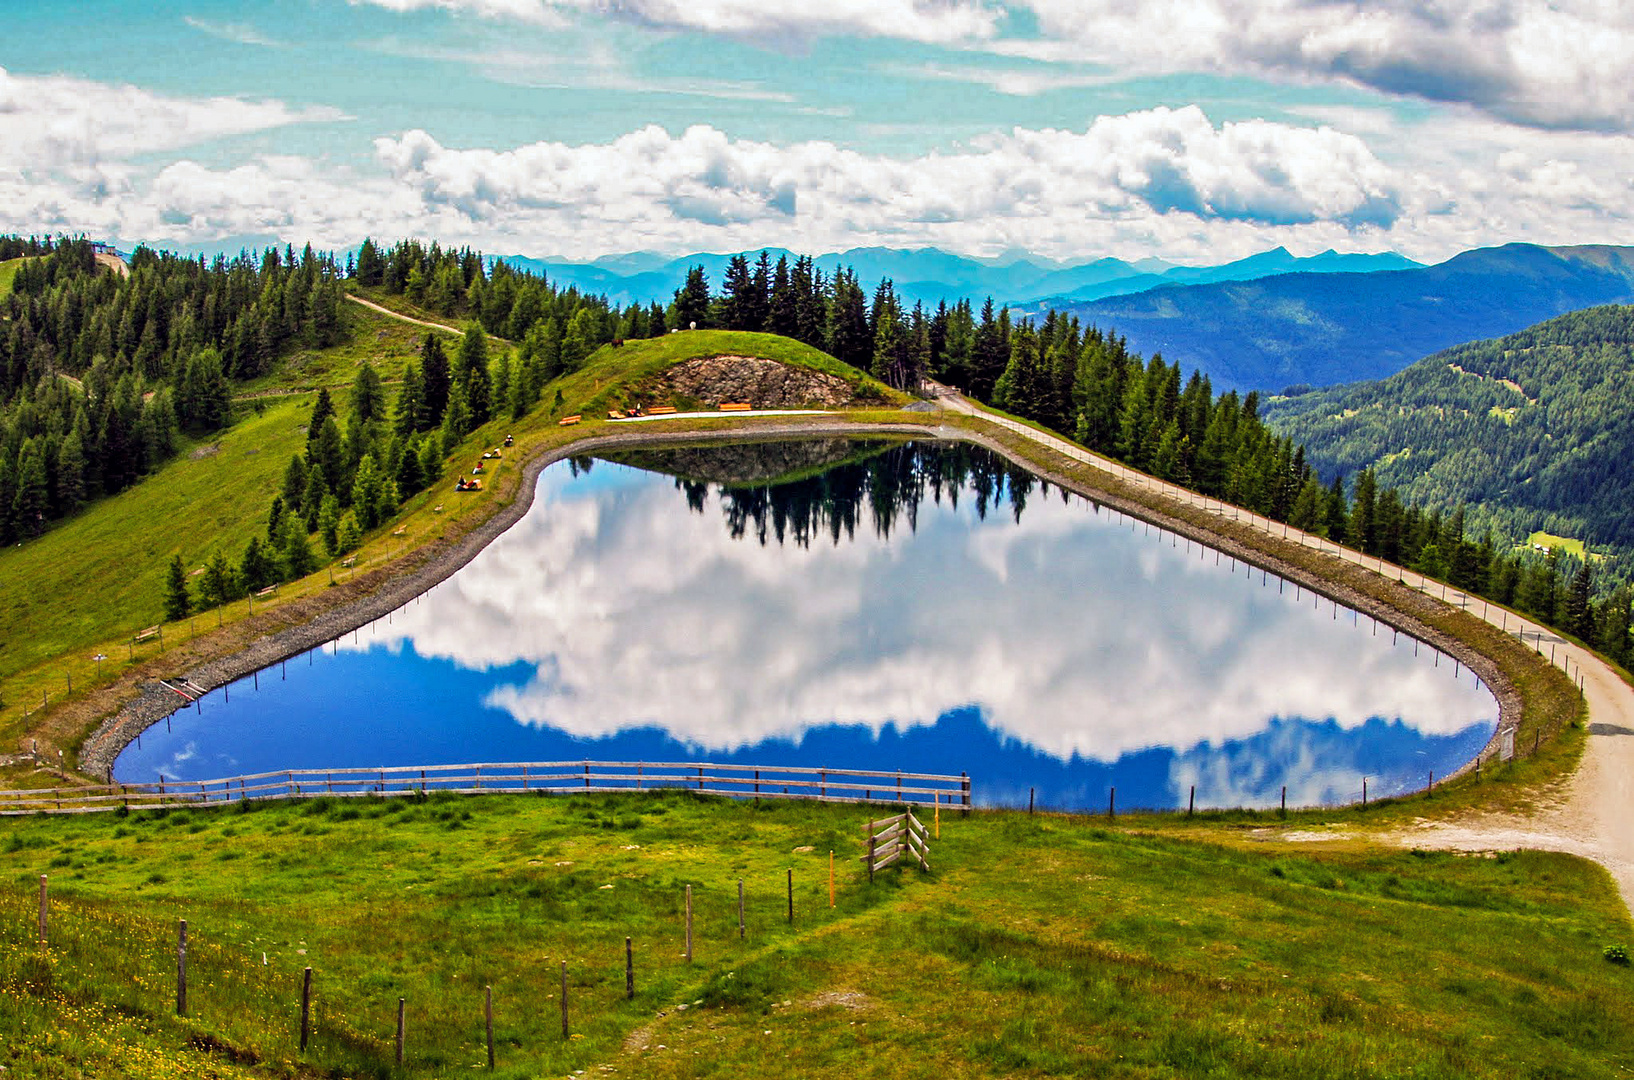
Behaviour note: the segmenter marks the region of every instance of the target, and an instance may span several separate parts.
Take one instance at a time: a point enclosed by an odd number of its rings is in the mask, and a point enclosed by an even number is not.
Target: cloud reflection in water
[[[1049,806],[1104,807],[1107,786],[1119,785],[1119,805],[1181,805],[1195,782],[1201,805],[1272,804],[1286,782],[1292,804],[1348,798],[1366,772],[1381,792],[1462,763],[1484,742],[1498,711],[1490,693],[1389,630],[1251,569],[1059,492],[1006,491],[1007,467],[981,452],[904,446],[795,484],[728,491],[604,461],[585,473],[562,464],[543,471],[531,513],[449,580],[329,659],[352,672],[306,692],[301,723],[298,756],[316,767],[533,757],[684,757],[973,773],[984,801],[1025,802],[1031,786]],[[164,750],[153,732],[150,750],[121,757],[122,777]],[[214,740],[279,739],[245,723]],[[370,724],[381,729],[368,752],[356,748]],[[294,731],[287,704],[269,723]],[[176,737],[201,738],[179,714]],[[211,753],[190,766],[214,776]]]

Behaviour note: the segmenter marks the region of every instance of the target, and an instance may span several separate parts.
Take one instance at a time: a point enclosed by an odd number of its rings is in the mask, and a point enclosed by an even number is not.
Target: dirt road
[[[1529,816],[1483,815],[1452,823],[1427,823],[1418,828],[1386,835],[1387,840],[1407,846],[1453,850],[1511,850],[1521,847],[1567,852],[1596,860],[1615,877],[1626,906],[1634,912],[1634,690],[1600,660],[1534,622],[1401,568],[1237,508],[1146,476],[1033,427],[986,412],[946,387],[932,387],[944,406],[1007,428],[1055,452],[1100,469],[1128,483],[1156,491],[1200,509],[1322,551],[1388,576],[1471,613],[1534,647],[1581,685],[1589,707],[1589,735],[1580,769],[1538,810]]]

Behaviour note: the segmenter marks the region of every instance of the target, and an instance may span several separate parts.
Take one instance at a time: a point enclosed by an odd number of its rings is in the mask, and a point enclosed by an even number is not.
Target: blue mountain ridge
[[[1595,246],[1549,248],[1524,243],[1467,251],[1434,266],[1368,272],[1284,273],[1246,281],[1199,284],[1168,284],[1133,295],[1031,305],[1018,313],[1035,315],[1049,306],[1122,335],[1134,351],[1179,362],[1183,370],[1201,369],[1218,389],[1276,391],[1295,386],[1324,386],[1385,377],[1434,352],[1469,341],[1503,336],[1566,312],[1602,304],[1634,302],[1634,248]]]
[[[883,278],[892,279],[899,294],[910,303],[922,301],[931,306],[968,297],[978,303],[989,296],[1005,307],[1046,301],[1055,305],[1138,292],[1165,285],[1244,280],[1285,273],[1365,272],[1414,268],[1422,265],[1395,253],[1345,254],[1329,251],[1301,259],[1281,247],[1219,266],[1175,266],[1153,258],[1132,263],[1109,257],[1078,264],[1061,264],[1014,252],[990,259],[966,257],[933,248],[903,249],[868,247],[817,256],[814,263],[827,274],[841,266],[852,268],[869,291]],[[603,295],[616,304],[668,302],[691,266],[701,265],[715,288],[735,253],[700,253],[669,259],[646,252],[604,256],[588,262],[510,255],[501,260],[519,269],[541,272],[560,285]],[[784,248],[767,248],[771,261],[796,255]],[[742,253],[754,261],[759,250]]]

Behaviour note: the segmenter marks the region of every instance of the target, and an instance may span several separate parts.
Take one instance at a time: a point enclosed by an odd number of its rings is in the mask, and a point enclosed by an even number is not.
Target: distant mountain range
[[[1634,412],[1634,306],[1605,306],[1574,312],[1498,339],[1469,343],[1432,355],[1385,379],[1268,400],[1261,411],[1272,429],[1307,446],[1307,458],[1327,479],[1340,472],[1350,479],[1364,467],[1374,466],[1381,486],[1400,486],[1407,498],[1427,506],[1471,505],[1471,534],[1490,526],[1518,540],[1539,529],[1629,552],[1634,551],[1634,467]]]
[[[1511,333],[1552,316],[1594,305],[1634,301],[1634,249],[1602,246],[1550,248],[1513,244],[1469,251],[1434,266],[1363,273],[1287,273],[1245,282],[1163,286],[1128,296],[1025,308],[1030,312],[1053,306],[1127,337],[1131,349],[1205,371],[1217,387],[1277,391],[1296,384],[1319,386],[1386,377],[1427,354],[1461,343]]]
[[[1153,258],[1130,263],[1112,257],[1069,266],[1016,255],[987,259],[970,258],[932,249],[860,248],[817,256],[815,262],[826,274],[843,265],[854,270],[870,293],[881,278],[889,278],[910,304],[921,300],[931,306],[968,297],[978,304],[990,296],[1001,306],[1042,303],[1047,306],[1101,299],[1170,285],[1252,280],[1276,274],[1366,272],[1415,268],[1421,265],[1397,254],[1341,254],[1331,251],[1301,259],[1282,247],[1218,266],[1178,266]],[[518,268],[543,273],[559,284],[606,296],[616,304],[668,302],[691,266],[702,265],[713,287],[718,288],[731,254],[702,253],[671,259],[645,252],[604,257],[588,263],[510,256],[502,260]],[[767,249],[772,261],[796,255],[784,249]],[[744,252],[753,262],[760,252]]]

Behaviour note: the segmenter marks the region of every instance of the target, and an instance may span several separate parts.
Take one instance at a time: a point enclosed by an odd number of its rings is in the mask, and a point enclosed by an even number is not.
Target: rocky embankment
[[[758,408],[841,408],[853,403],[856,387],[845,379],[763,358],[729,355],[696,358],[677,365],[663,375],[660,392],[712,407],[725,403],[748,403]]]

